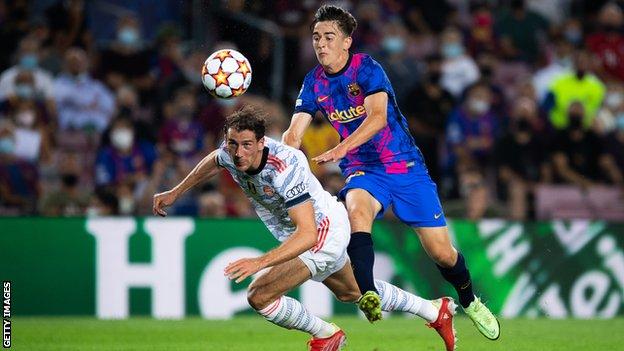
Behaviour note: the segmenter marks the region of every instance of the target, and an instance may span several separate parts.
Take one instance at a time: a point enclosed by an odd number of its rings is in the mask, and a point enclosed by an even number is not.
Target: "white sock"
[[[383,311],[399,311],[411,313],[421,317],[430,323],[436,320],[438,316],[438,310],[430,301],[405,291],[387,282],[379,280],[375,280],[375,285],[381,299],[382,303],[381,307]]]
[[[297,329],[309,333],[315,337],[320,338],[327,338],[334,334],[337,330],[334,325],[328,323],[312,314],[298,301],[292,298],[286,296],[282,296],[270,305],[257,312],[269,321],[279,326],[289,329]]]

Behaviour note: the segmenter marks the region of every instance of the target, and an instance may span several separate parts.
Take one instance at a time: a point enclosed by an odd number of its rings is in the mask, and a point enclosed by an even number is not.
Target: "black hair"
[[[357,22],[353,15],[346,10],[340,7],[332,5],[323,5],[318,9],[316,13],[313,21],[310,26],[311,31],[313,31],[315,26],[318,22],[331,21],[336,21],[341,31],[350,37],[353,33],[357,26]]]
[[[249,130],[255,133],[256,141],[264,137],[266,129],[266,115],[262,110],[249,106],[245,106],[226,117],[224,128],[224,133],[227,134],[228,129],[232,128],[238,131]]]

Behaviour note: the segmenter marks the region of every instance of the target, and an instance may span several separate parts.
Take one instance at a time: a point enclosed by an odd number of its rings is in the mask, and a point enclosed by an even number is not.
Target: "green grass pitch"
[[[191,318],[179,321],[160,321],[148,318],[136,318],[120,321],[105,321],[88,318],[43,317],[39,318],[12,318],[12,350],[175,350],[255,351],[306,350],[307,335],[297,331],[287,331],[271,324],[256,316],[245,316],[226,321],[209,321],[198,318]],[[565,351],[584,350],[624,350],[624,319],[600,320],[572,320],[522,319],[501,321],[501,338],[497,341],[488,341],[480,335],[466,318],[457,318],[456,327],[459,339],[458,350],[521,351],[531,350]],[[442,342],[434,331],[426,327],[421,320],[391,317],[373,325],[355,317],[338,317],[331,319],[344,329],[348,338],[347,351],[379,351],[444,350]]]

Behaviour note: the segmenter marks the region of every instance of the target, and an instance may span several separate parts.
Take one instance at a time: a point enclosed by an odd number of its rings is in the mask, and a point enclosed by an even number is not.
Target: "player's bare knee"
[[[433,260],[440,266],[447,268],[453,267],[455,265],[457,258],[457,254],[454,250],[450,249],[439,249],[431,252],[430,255]]]
[[[269,294],[266,294],[262,288],[254,287],[250,287],[247,293],[247,299],[248,303],[253,309],[257,310],[261,310],[268,306],[272,301],[268,301],[270,300]]]
[[[361,294],[358,289],[353,291],[349,291],[343,292],[336,294],[336,298],[340,301],[346,303],[353,303],[357,301],[360,298]]]

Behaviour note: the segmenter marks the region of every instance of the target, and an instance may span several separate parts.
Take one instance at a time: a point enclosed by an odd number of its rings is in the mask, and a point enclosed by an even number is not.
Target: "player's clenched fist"
[[[176,198],[175,194],[171,190],[165,192],[159,193],[154,195],[153,200],[153,214],[165,217],[168,213],[163,209],[171,205],[175,202]]]

